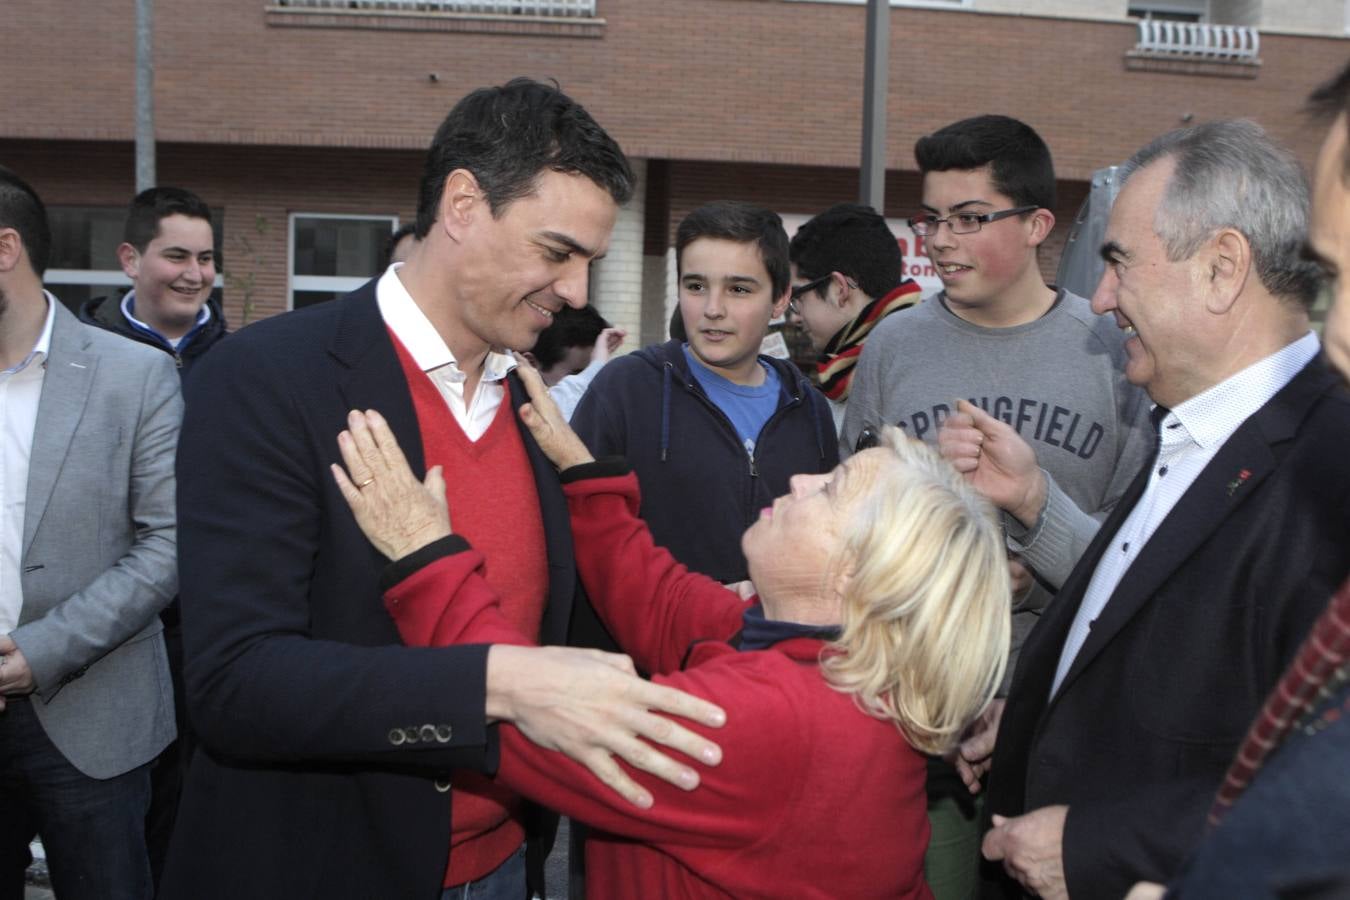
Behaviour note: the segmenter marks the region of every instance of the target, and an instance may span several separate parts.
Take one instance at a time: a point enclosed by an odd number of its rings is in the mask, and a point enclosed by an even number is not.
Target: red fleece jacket
[[[728,722],[721,730],[691,726],[722,746],[725,760],[717,767],[698,765],[702,785],[691,793],[625,767],[656,799],[648,811],[633,807],[574,761],[533,744],[511,726],[502,726],[499,780],[524,795],[603,830],[587,844],[588,897],[664,897],[931,898],[921,867],[928,838],[923,757],[909,746],[894,725],[863,714],[851,697],[829,688],[816,664],[822,641],[793,638],[764,651],[740,652],[725,642],[738,631],[745,604],[717,582],[686,570],[655,544],[639,518],[637,479],[631,475],[578,480],[567,487],[581,575],[596,608],[619,643],[656,681],[711,700],[726,709]],[[495,595],[479,575],[482,555],[472,549],[441,558],[388,590],[385,602],[408,645],[492,642],[520,643],[519,634],[499,614]]]

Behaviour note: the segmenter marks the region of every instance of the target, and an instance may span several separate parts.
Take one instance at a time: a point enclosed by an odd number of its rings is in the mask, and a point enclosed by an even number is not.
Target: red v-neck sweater
[[[514,421],[509,394],[504,397],[487,431],[476,441],[470,441],[435,385],[390,332],[410,388],[421,435],[426,466],[442,465],[453,530],[472,542],[486,557],[485,580],[501,595],[503,615],[511,625],[536,644],[548,588],[547,553],[537,491],[519,429]],[[493,871],[525,840],[518,794],[479,773],[456,771],[452,796],[452,825],[449,861],[444,884],[448,886],[475,880]]]

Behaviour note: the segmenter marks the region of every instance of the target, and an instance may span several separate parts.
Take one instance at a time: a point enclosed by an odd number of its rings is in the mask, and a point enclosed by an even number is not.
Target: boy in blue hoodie
[[[642,491],[641,513],[657,541],[688,567],[728,584],[749,578],[739,539],[772,500],[788,492],[792,474],[829,472],[837,463],[837,440],[827,401],[791,363],[758,353],[771,321],[783,314],[791,296],[787,238],[778,214],[747,204],[725,200],[696,209],[680,223],[676,237],[680,314],[689,340],[654,345],[613,361],[597,375],[570,422],[595,456],[624,455],[637,473]]]

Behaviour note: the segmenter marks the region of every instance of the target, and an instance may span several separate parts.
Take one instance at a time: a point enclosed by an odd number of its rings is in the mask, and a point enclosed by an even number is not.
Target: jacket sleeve
[[[412,647],[445,646],[464,643],[504,643],[525,646],[534,644],[507,622],[500,609],[499,596],[483,578],[485,558],[460,537],[451,536],[426,547],[389,567],[383,580],[389,585],[384,594],[385,607],[397,626],[404,643]]]
[[[639,809],[608,788],[587,769],[558,752],[541,748],[522,736],[514,726],[502,725],[502,758],[497,780],[530,799],[601,829],[641,841],[658,844],[679,858],[682,847],[742,848],[773,839],[774,833],[800,803],[799,794],[806,779],[800,768],[812,757],[802,746],[803,736],[811,731],[800,719],[799,708],[776,683],[719,665],[710,671],[702,667],[655,678],[658,683],[716,702],[727,710],[727,724],[718,730],[681,720],[683,725],[728,749],[721,764],[712,768],[694,760],[701,781],[697,790],[685,791],[618,761],[626,773],[651,793],[655,803],[648,809]]]
[[[1103,494],[1101,505],[1097,509],[1083,510],[1045,473],[1048,491],[1047,503],[1040,519],[1033,528],[1027,529],[1011,516],[1004,516],[1010,549],[1022,556],[1042,580],[1057,590],[1063,583],[1091,542],[1101,524],[1114,508],[1147,460],[1154,439],[1154,431],[1149,419],[1149,405],[1146,393],[1125,381],[1123,374],[1116,373],[1116,457],[1112,477]],[[1029,603],[1026,608],[1038,608]]]
[[[1039,579],[1055,591],[1059,589],[1091,542],[1108,512],[1093,514],[1083,510],[1062,490],[1049,473],[1043,471],[1047,489],[1047,499],[1039,520],[1031,529],[1026,529],[1015,517],[1002,514],[1009,549],[1020,556],[1035,572]],[[1023,603],[1023,609],[1040,609],[1047,605],[1053,595],[1033,589],[1033,593]]]
[[[254,762],[314,761],[439,774],[452,767],[492,769],[495,741],[485,723],[486,646],[410,648],[400,644],[381,607],[373,555],[368,599],[334,576],[335,556],[375,553],[355,531],[349,545],[337,545],[333,529],[354,527],[333,490],[317,442],[335,448],[336,433],[309,435],[306,428],[327,428],[299,398],[295,360],[275,352],[276,342],[249,341],[246,334],[218,346],[202,360],[190,381],[179,459],[180,571],[188,707],[203,742],[219,755]],[[337,640],[317,635],[315,617],[336,611],[349,619],[341,631],[357,638]],[[424,732],[424,724],[453,737],[444,741],[409,741],[408,730]],[[327,371],[306,378],[332,377]]]
[[[570,469],[563,474],[578,551],[578,565],[599,614],[622,648],[645,671],[659,672],[678,671],[691,644],[703,639],[726,640],[738,631],[746,602],[714,580],[688,571],[664,550],[655,546],[646,525],[637,516],[638,495],[637,478],[631,474],[596,476],[596,471],[623,469],[617,461],[609,460]],[[386,604],[405,642],[417,646],[475,642],[526,642],[500,620],[496,596],[477,572],[483,558],[473,550],[438,559],[431,558],[434,553],[457,549],[452,541],[427,549],[426,566],[406,576],[386,592]]]
[[[1127,798],[1111,802],[1070,805],[1065,825],[1062,852],[1068,895],[1076,900],[1116,900],[1126,895],[1137,880],[1164,882],[1179,869],[1188,849],[1196,845],[1202,834],[1204,818],[1217,786],[1213,778],[1193,778],[1132,786]]]
[[[612,832],[652,842],[732,847],[748,845],[766,836],[765,823],[781,819],[765,808],[766,796],[787,808],[801,780],[796,770],[811,755],[800,751],[801,736],[811,731],[798,722],[798,706],[784,695],[781,686],[754,673],[720,668],[715,672],[697,669],[656,678],[659,682],[723,705],[729,713],[726,726],[714,730],[681,719],[681,724],[735,750],[717,767],[700,766],[700,787],[690,793],[624,765],[625,770],[651,792],[656,803],[648,810],[637,809],[600,782],[589,770],[559,753],[538,747],[509,724],[501,728],[501,765],[496,779],[539,803]],[[448,539],[425,549],[425,560],[410,560],[412,572],[396,580],[385,594],[385,605],[409,645],[438,645],[469,641],[526,643],[501,616],[497,595],[482,577],[483,557],[460,539]],[[585,493],[609,499],[584,504],[583,516],[624,517],[624,502],[637,497],[634,477],[595,479]],[[754,696],[753,704],[736,704],[737,697]],[[614,558],[633,559],[625,553]]]
[[[173,599],[177,585],[174,461],[183,409],[177,374],[167,356],[157,353],[143,368],[138,420],[125,423],[132,436],[126,446],[131,458],[126,510],[108,511],[110,515],[124,515],[133,523],[134,537],[126,552],[107,570],[38,619],[15,629],[10,635],[29,663],[38,694],[48,700],[72,677],[152,624],[155,615]],[[81,452],[77,444],[70,452]]]
[[[604,476],[604,471],[616,471],[614,461],[605,460],[565,471],[562,476],[571,514],[579,573],[597,612],[621,648],[632,657],[640,669],[654,673],[678,671],[690,646],[705,639],[726,640],[737,632],[747,603],[715,580],[688,570],[664,549],[656,546],[647,525],[638,517],[639,499],[638,481],[634,473]]]

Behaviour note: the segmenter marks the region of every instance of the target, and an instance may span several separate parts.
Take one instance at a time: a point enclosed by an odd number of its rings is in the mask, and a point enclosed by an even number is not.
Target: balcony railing
[[[276,0],[280,6],[294,8],[421,12],[544,17],[555,18],[594,18],[596,14],[596,0]]]
[[[1259,55],[1260,38],[1258,29],[1242,26],[1205,24],[1165,20],[1145,19],[1138,22],[1139,38],[1132,55],[1190,60],[1257,63]]]

